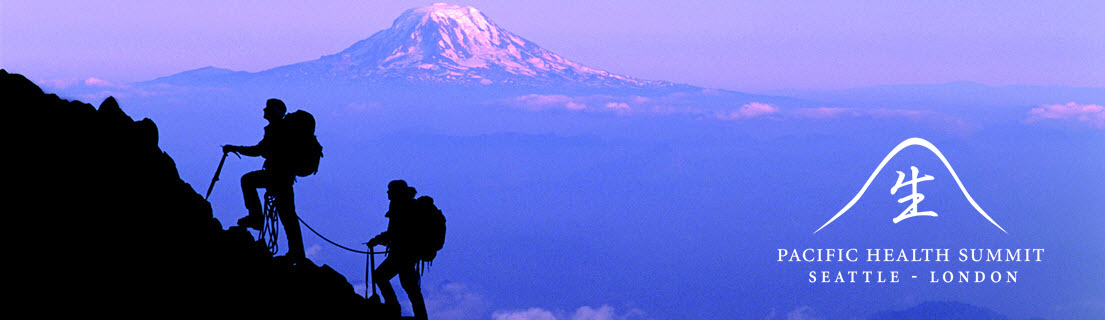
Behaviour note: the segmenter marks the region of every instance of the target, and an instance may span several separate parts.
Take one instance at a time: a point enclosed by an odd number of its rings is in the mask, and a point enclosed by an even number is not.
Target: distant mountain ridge
[[[777,90],[764,93],[842,105],[876,107],[895,107],[925,105],[950,105],[980,107],[990,107],[1011,106],[1018,107],[1071,102],[1101,104],[1105,104],[1105,87],[1031,86],[1027,85],[994,86],[968,81],[957,81],[938,84],[921,84],[883,85],[834,90]]]
[[[434,84],[552,86],[603,88],[659,88],[676,86],[670,82],[641,80],[587,67],[564,58],[500,27],[476,8],[438,3],[432,5],[408,10],[399,16],[388,29],[382,30],[340,52],[313,60],[252,73],[209,67],[188,71],[154,80],[149,83],[187,83],[197,81],[209,82],[278,80],[283,81],[356,81],[379,82],[397,81]]]
[[[1010,320],[1007,316],[1002,315],[992,310],[959,302],[949,301],[928,301],[902,311],[883,311],[870,315],[866,320]]]
[[[239,81],[246,80],[255,75],[253,73],[242,71],[236,71],[228,69],[208,66],[203,68],[186,71],[145,82],[143,83],[158,84],[189,85],[197,82],[204,83],[228,83],[234,81]]]

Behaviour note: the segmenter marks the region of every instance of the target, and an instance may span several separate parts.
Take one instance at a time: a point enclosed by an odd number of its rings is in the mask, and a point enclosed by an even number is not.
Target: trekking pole
[[[366,266],[366,272],[369,278],[369,285],[372,289],[372,295],[368,299],[370,303],[380,304],[380,298],[377,294],[374,280],[373,271],[374,266],[375,268],[374,257],[375,253],[374,249],[374,245],[369,245],[368,262]]]
[[[229,152],[224,152],[221,159],[210,185],[207,191],[205,196],[205,200],[207,200],[213,190],[214,185],[218,180],[226,158]],[[239,157],[240,159],[240,155],[236,152],[233,152]]]

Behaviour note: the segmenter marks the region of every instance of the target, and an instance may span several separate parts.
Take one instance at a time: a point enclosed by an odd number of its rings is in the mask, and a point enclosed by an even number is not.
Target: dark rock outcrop
[[[14,180],[5,196],[7,227],[12,231],[8,244],[16,254],[5,260],[15,266],[12,291],[17,293],[16,303],[26,301],[65,313],[98,314],[226,313],[235,314],[361,314],[367,307],[366,300],[356,294],[344,277],[327,266],[306,262],[294,265],[273,256],[244,230],[226,231],[212,214],[210,204],[180,179],[174,161],[158,147],[158,129],[150,119],[135,121],[125,114],[113,98],[108,98],[97,108],[83,102],[63,100],[52,94],[48,95],[23,76],[0,70],[0,91],[6,140],[5,163]]]

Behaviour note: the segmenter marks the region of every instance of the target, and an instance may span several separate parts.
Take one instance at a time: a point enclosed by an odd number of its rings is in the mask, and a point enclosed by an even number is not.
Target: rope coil
[[[258,241],[264,243],[271,253],[275,255],[278,251],[278,244],[277,242],[279,230],[279,215],[277,201],[277,197],[266,192],[265,195],[265,204],[263,212],[264,221],[264,225],[258,236],[259,237]]]

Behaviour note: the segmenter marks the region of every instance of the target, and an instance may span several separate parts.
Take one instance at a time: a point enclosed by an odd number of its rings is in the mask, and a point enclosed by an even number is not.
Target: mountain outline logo
[[[845,213],[858,201],[867,190],[875,178],[892,158],[905,148],[912,146],[924,147],[938,157],[949,172],[964,196],[977,212],[1004,233],[1009,233],[1003,228],[981,208],[969,193],[944,155],[931,143],[924,139],[915,137],[907,139],[896,146],[882,161],[876,168],[856,195],[837,213],[819,228],[813,232],[815,234],[826,227]],[[918,169],[911,166],[913,179],[905,183],[901,182],[906,174],[898,170],[898,181],[891,190],[891,194],[895,193],[900,186],[911,185],[913,193],[899,200],[899,204],[909,200],[913,201],[911,205],[897,217],[892,222],[897,223],[907,218],[918,216],[926,216],[937,217],[936,213],[931,211],[917,212],[917,204],[925,198],[917,192],[917,182],[934,180],[932,176],[928,175],[918,178]]]

